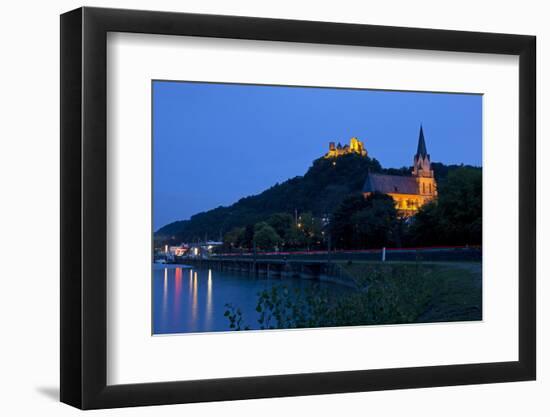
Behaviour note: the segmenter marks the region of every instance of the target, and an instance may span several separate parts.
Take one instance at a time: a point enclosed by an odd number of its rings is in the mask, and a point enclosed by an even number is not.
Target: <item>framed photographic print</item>
[[[535,37],[527,36],[241,17],[91,8],[82,8],[61,15],[61,401],[85,409],[531,380],[536,376],[535,253]]]

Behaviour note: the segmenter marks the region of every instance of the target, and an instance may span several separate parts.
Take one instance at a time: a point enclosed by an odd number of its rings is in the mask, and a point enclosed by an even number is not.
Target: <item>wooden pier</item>
[[[185,259],[185,263],[196,268],[207,269],[224,272],[229,272],[246,274],[253,277],[280,278],[296,278],[332,282],[356,288],[354,280],[345,273],[336,263],[323,260],[293,260],[256,258],[248,257],[234,258],[210,258],[206,259],[196,258]]]

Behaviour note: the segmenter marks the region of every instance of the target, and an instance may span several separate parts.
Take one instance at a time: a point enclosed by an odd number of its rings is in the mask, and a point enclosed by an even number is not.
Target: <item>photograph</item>
[[[550,362],[543,357],[550,346],[550,326],[540,320],[550,316],[550,262],[550,217],[543,214],[550,203],[550,153],[548,117],[541,117],[541,100],[550,105],[550,29],[543,2],[468,1],[450,5],[435,0],[378,2],[340,1],[101,0],[49,2],[33,0],[3,4],[3,77],[2,217],[3,289],[2,397],[0,415],[72,417],[90,409],[93,417],[182,417],[336,417],[393,417],[548,417]]]
[[[256,330],[270,330],[483,321],[482,294],[482,94],[249,84],[171,80],[152,80],[152,233],[152,321],[153,335]]]
[[[492,414],[497,403],[502,413],[530,414],[542,404],[544,386],[537,381],[537,260],[541,261],[537,224],[537,168],[537,92],[538,32],[545,28],[540,12],[524,26],[517,25],[531,10],[478,10],[477,21],[466,7],[443,14],[452,20],[429,19],[428,8],[412,7],[400,23],[392,3],[387,20],[378,15],[383,3],[346,11],[339,3],[330,14],[294,3],[289,13],[256,13],[253,9],[161,10],[83,6],[62,12],[57,38],[59,72],[56,83],[35,82],[31,91],[59,83],[60,106],[45,105],[61,134],[56,156],[44,158],[44,152],[22,152],[30,160],[19,167],[29,174],[30,186],[20,187],[28,196],[23,223],[7,218],[25,243],[9,246],[28,257],[30,236],[49,237],[52,233],[23,233],[20,228],[36,219],[37,190],[49,195],[29,168],[59,159],[59,257],[59,290],[55,295],[38,291],[29,303],[16,296],[10,310],[24,314],[39,298],[59,302],[59,319],[50,328],[56,361],[44,360],[44,365],[59,364],[58,373],[38,372],[59,379],[59,401],[79,409],[101,409],[155,406],[219,401],[225,414],[230,403],[265,415],[265,403],[244,400],[268,399],[271,405],[293,396],[287,410],[270,408],[273,415],[348,409],[387,414],[425,410],[427,388],[438,388],[435,410],[445,409],[458,389],[473,397],[453,408],[457,415]],[[45,340],[35,322],[41,315],[31,314],[29,323],[11,320],[36,340]],[[44,127],[43,120],[28,124],[28,110],[17,129]],[[322,396],[340,403],[331,409],[318,404]],[[17,83],[15,105],[21,102],[21,83]],[[16,373],[16,377],[36,381],[35,375]],[[164,406],[172,415],[182,408]],[[354,405],[349,395],[366,400]],[[522,396],[528,401],[501,402]]]

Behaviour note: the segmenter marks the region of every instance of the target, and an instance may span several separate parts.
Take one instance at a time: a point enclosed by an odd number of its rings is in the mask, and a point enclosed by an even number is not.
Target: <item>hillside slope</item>
[[[375,172],[381,172],[382,168],[377,160],[353,154],[348,154],[335,159],[318,158],[303,176],[297,176],[282,183],[277,184],[257,195],[245,197],[230,206],[220,207],[193,215],[190,219],[171,223],[159,229],[155,234],[155,240],[179,242],[206,238],[215,239],[235,227],[253,224],[264,219],[273,213],[282,212],[294,214],[295,210],[299,213],[309,211],[316,215],[330,214],[345,196],[362,189],[368,171]]]

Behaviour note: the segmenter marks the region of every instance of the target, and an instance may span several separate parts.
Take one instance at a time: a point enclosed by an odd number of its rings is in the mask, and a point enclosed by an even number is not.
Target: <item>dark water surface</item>
[[[158,334],[226,331],[230,330],[229,321],[224,315],[226,303],[230,303],[241,309],[245,323],[253,329],[260,328],[257,322],[258,314],[255,310],[257,303],[257,293],[265,289],[269,289],[274,285],[284,285],[290,289],[297,288],[305,289],[314,286],[327,290],[332,293],[341,293],[348,290],[336,284],[292,278],[255,278],[242,274],[223,272],[205,269],[193,269],[183,266],[154,264],[153,285],[153,333]]]

